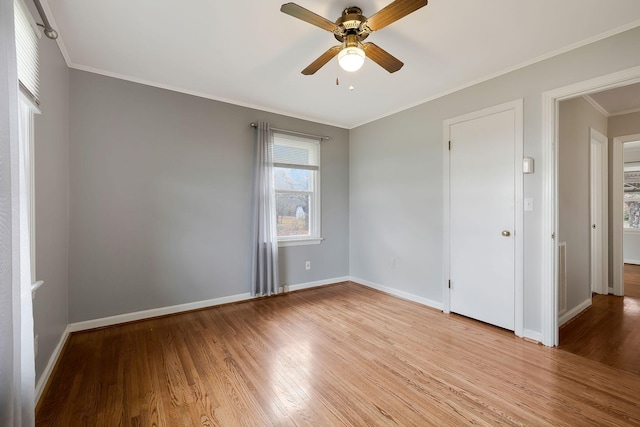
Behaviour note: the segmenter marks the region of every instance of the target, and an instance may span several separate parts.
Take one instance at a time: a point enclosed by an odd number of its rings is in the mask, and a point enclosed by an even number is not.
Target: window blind
[[[28,95],[37,106],[40,102],[39,95],[39,82],[38,33],[35,26],[35,22],[30,12],[21,0],[14,0],[15,37],[16,41],[17,71],[21,89]]]
[[[274,134],[274,146],[273,159],[274,165],[281,167],[295,167],[300,169],[319,170],[319,141],[317,140],[295,136]]]

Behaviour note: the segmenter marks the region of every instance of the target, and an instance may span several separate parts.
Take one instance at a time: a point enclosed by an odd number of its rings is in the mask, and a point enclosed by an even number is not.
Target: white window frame
[[[624,226],[624,220],[623,223],[623,229],[624,233],[636,234],[640,234],[640,228],[632,228]],[[628,162],[624,163],[624,166],[623,175],[626,170],[627,167],[636,167],[640,166],[640,162],[633,161],[635,162]],[[624,215],[624,204],[626,201],[623,196],[623,206],[622,211]]]
[[[274,145],[286,145],[294,147],[308,149],[312,148],[315,152],[317,159],[317,166],[283,163],[274,162],[273,166],[283,168],[300,169],[312,171],[311,185],[312,191],[279,190],[275,188],[275,193],[292,194],[290,193],[309,194],[310,196],[309,218],[310,216],[309,232],[309,236],[278,236],[278,247],[320,244],[323,239],[321,236],[321,202],[321,147],[320,140],[288,134],[285,132],[273,132]],[[276,138],[283,141],[275,142]]]
[[[19,174],[24,174],[25,180],[25,188],[21,190],[21,197],[25,197],[28,213],[28,226],[30,250],[30,270],[32,286],[32,296],[43,281],[36,282],[36,275],[35,184],[34,144],[35,138],[35,114],[40,114],[39,103],[39,57],[38,44],[42,34],[28,7],[23,0],[14,0],[14,17],[16,25],[16,53],[18,62],[19,96],[18,114],[19,138],[20,148],[24,153],[19,166]]]
[[[19,166],[26,169],[25,172],[26,183],[29,224],[30,255],[31,261],[31,278],[32,282],[36,283],[36,267],[35,212],[35,175],[34,171],[35,167],[34,162],[34,115],[40,113],[40,111],[28,95],[20,92],[19,99],[19,142],[25,151],[25,162]]]

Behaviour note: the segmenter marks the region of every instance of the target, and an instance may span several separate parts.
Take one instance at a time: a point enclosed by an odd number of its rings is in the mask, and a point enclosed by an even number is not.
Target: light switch
[[[533,198],[525,198],[524,201],[524,210],[527,211],[533,211],[534,209],[534,203]]]

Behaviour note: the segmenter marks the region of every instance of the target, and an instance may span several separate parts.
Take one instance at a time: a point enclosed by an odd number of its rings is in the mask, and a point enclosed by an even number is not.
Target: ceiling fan
[[[332,33],[341,44],[330,48],[302,71],[303,75],[311,75],[316,72],[330,60],[337,55],[340,66],[347,71],[356,71],[364,64],[365,55],[390,73],[398,71],[405,64],[372,42],[362,42],[373,32],[379,30],[417,10],[427,5],[428,0],[395,0],[369,18],[362,15],[362,10],[355,6],[345,8],[341,16],[334,23],[325,18],[294,3],[287,3],[282,5],[280,11]]]

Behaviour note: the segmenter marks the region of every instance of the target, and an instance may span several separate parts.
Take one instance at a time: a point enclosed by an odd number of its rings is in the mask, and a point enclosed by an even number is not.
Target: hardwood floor
[[[349,282],[330,286],[71,335],[36,412],[37,426],[206,426],[363,425],[444,426],[473,424],[553,426],[640,425],[640,376],[565,352],[521,340],[509,332],[454,315],[450,315]]]
[[[640,265],[626,264],[624,266],[624,292],[625,296],[633,298],[640,299]]]
[[[592,306],[560,329],[559,349],[606,364],[613,367],[640,374],[640,266],[625,264],[624,269],[624,276],[625,298],[611,295],[593,295]]]

